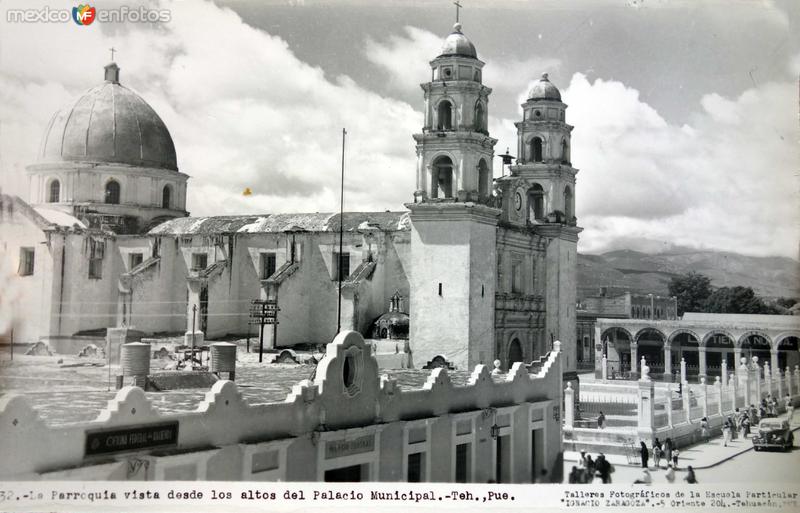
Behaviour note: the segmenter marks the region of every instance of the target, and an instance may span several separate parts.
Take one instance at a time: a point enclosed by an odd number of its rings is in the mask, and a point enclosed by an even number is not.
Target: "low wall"
[[[561,482],[561,420],[562,357],[558,341],[537,374],[529,374],[519,362],[508,374],[493,376],[485,365],[477,366],[465,386],[454,386],[445,368],[432,370],[421,389],[402,389],[394,379],[379,375],[377,363],[358,332],[342,332],[328,345],[313,382],[306,379],[295,385],[284,402],[254,405],[246,403],[233,381],[217,381],[196,410],[162,416],[153,406],[155,397],[134,386],[121,389],[94,421],[56,426],[46,425],[23,395],[7,394],[0,398],[0,455],[0,480],[75,479],[154,480],[161,479],[262,480],[322,481],[326,472],[362,466],[361,481],[406,481],[408,454],[424,453],[424,481],[455,482],[456,448],[465,444],[469,455],[465,472],[470,482],[531,482],[546,469],[552,481]],[[504,438],[505,454],[498,457],[493,434]]]

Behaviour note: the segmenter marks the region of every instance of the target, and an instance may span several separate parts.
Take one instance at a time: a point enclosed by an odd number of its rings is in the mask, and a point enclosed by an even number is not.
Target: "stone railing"
[[[261,478],[309,480],[320,479],[317,466],[326,463],[325,442],[341,433],[362,433],[355,441],[365,446],[344,447],[357,452],[372,446],[376,454],[388,451],[397,457],[375,459],[381,467],[370,479],[400,471],[382,465],[401,467],[404,426],[416,423],[422,428],[441,422],[449,424],[427,432],[432,453],[425,459],[451,461],[445,457],[455,440],[471,436],[475,457],[488,457],[484,445],[482,418],[500,432],[509,431],[518,449],[530,451],[531,423],[546,424],[543,457],[542,468],[554,469],[560,459],[562,364],[558,341],[537,374],[530,373],[519,362],[506,374],[493,375],[485,365],[478,365],[464,386],[453,385],[446,369],[433,369],[420,389],[401,389],[396,380],[381,375],[371,351],[357,332],[341,332],[327,348],[325,357],[319,363],[314,381],[304,380],[296,384],[283,402],[252,405],[244,400],[235,382],[224,380],[214,384],[196,410],[162,415],[153,405],[153,396],[136,387],[123,387],[93,421],[55,426],[44,423],[24,395],[6,394],[0,400],[0,479],[126,479],[103,466],[130,464],[130,458],[158,463],[158,458],[191,458],[190,454],[207,454],[206,458],[223,458],[224,464],[214,460],[214,469],[230,469],[228,474],[213,474],[210,460],[196,467],[204,469],[194,479],[253,479],[248,456],[258,444],[278,444],[281,452],[280,474],[260,473]],[[513,470],[513,482],[531,482],[530,462],[521,461]],[[148,479],[168,479],[171,474],[155,472]],[[472,426],[472,435],[464,435],[461,428],[465,422]],[[450,480],[444,469],[437,467],[439,480]],[[488,480],[476,466],[474,480]],[[153,456],[167,448],[171,455]],[[343,450],[341,443],[327,449]],[[374,439],[368,437],[381,431],[385,433]],[[535,415],[527,411],[540,408]]]
[[[656,383],[650,379],[649,368],[642,361],[643,377],[639,381],[616,385],[613,381],[587,386],[581,385],[581,407],[584,412],[607,409],[613,411],[614,405],[623,405],[635,400],[636,427],[628,431],[649,444],[657,437],[662,440],[670,436],[680,447],[700,440],[700,419],[707,417],[712,434],[720,434],[725,418],[735,414],[737,408],[744,409],[752,404],[758,406],[762,399],[771,396],[777,400],[779,412],[783,412],[787,393],[796,405],[800,400],[800,367],[776,372],[771,371],[768,364],[761,366],[755,358],[751,363],[743,359],[734,376],[723,383],[718,376],[712,385],[702,378],[699,385],[691,385],[684,380],[681,394],[677,396],[678,384],[668,383]],[[564,427],[565,445],[570,441],[589,443],[604,439],[609,440],[620,435],[608,428],[603,435],[585,427],[567,414]],[[565,390],[565,408],[574,401],[574,391],[569,385]],[[595,407],[587,402],[589,397],[601,404]],[[666,400],[678,396],[677,400]]]

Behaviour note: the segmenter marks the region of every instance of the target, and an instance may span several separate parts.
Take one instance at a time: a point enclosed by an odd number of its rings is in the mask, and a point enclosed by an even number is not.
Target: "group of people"
[[[654,469],[661,469],[661,461],[664,460],[666,464],[665,480],[669,483],[673,483],[675,479],[675,471],[678,467],[679,458],[680,452],[670,437],[662,443],[659,438],[655,438],[652,449],[649,449],[644,441],[640,441],[640,455],[642,470],[642,475],[633,483],[642,484],[652,484],[652,479],[649,462],[652,455]],[[687,466],[687,474],[683,479],[688,483],[692,484],[697,482],[693,467]]]
[[[604,484],[611,483],[611,475],[614,471],[613,465],[605,459],[605,455],[601,452],[594,461],[591,456],[582,450],[580,456],[577,466],[573,466],[568,477],[569,484]]]

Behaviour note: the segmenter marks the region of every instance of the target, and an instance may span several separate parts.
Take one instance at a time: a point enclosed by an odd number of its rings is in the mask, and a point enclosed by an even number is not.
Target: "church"
[[[28,166],[29,194],[27,200],[7,195],[0,196],[0,224],[6,288],[0,307],[11,315],[10,331],[16,343],[46,342],[53,350],[78,350],[86,337],[103,335],[107,327],[128,326],[154,337],[201,331],[207,339],[256,334],[248,319],[252,299],[276,301],[278,323],[265,330],[265,348],[329,343],[340,328],[358,331],[368,338],[405,339],[413,368],[447,367],[464,371],[499,359],[504,370],[517,361],[529,362],[549,352],[555,339],[563,341],[564,371],[575,371],[577,242],[580,230],[575,215],[576,173],[570,159],[571,131],[559,90],[545,74],[531,87],[517,124],[517,160],[498,179],[493,173],[495,139],[487,131],[491,88],[482,82],[483,63],[458,22],[431,62],[431,81],[422,84],[425,123],[413,137],[416,144],[416,187],[402,211],[190,217],[186,209],[188,175],[178,169],[175,145],[165,124],[145,100],[125,86],[120,68],[113,62],[104,67],[104,81],[56,113],[47,125],[35,163]]]

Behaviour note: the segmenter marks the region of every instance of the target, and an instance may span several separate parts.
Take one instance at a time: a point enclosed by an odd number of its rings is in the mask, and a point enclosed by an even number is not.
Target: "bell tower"
[[[493,150],[497,141],[489,136],[487,127],[488,111],[488,101],[491,89],[482,84],[482,70],[484,63],[477,58],[475,47],[461,31],[461,23],[456,23],[451,34],[446,38],[440,55],[430,62],[431,70],[431,81],[420,85],[424,92],[425,112],[423,131],[413,136],[416,142],[417,158],[417,189],[414,195],[415,204],[432,200],[446,200],[464,202],[487,202],[491,195]]]
[[[522,104],[523,119],[515,124],[517,128],[518,154],[517,164],[510,166],[510,175],[498,179],[495,186],[498,194],[502,199],[502,220],[510,225],[525,228],[545,242],[543,282],[536,288],[543,296],[545,304],[544,336],[548,342],[553,339],[561,340],[565,356],[565,370],[567,374],[576,368],[576,294],[577,242],[580,231],[575,214],[575,190],[577,169],[572,167],[570,152],[572,127],[565,122],[566,104],[562,103],[560,92],[545,73],[531,88],[526,102]]]
[[[444,42],[440,55],[431,61],[431,80],[420,85],[424,93],[425,113],[423,131],[414,135],[417,154],[417,177],[413,203],[407,204],[412,224],[411,245],[412,268],[410,313],[411,317],[410,341],[416,367],[445,365],[469,370],[478,363],[489,364],[493,359],[494,289],[496,269],[495,247],[497,222],[500,212],[492,195],[492,160],[496,140],[490,137],[487,130],[489,88],[482,84],[483,62],[479,60],[474,46],[462,32],[461,23],[456,23]]]

